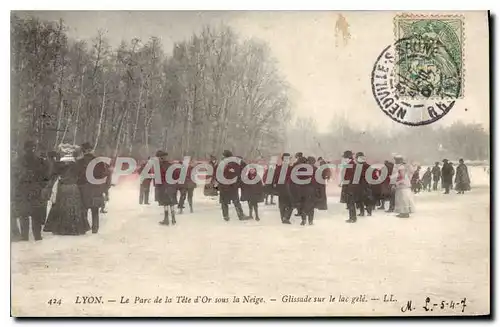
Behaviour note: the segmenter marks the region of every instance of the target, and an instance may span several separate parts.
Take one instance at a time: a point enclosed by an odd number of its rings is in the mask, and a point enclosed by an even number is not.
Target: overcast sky
[[[243,37],[255,37],[268,42],[283,74],[293,89],[293,110],[297,116],[313,116],[321,130],[325,130],[335,115],[345,115],[351,124],[364,128],[375,126],[389,129],[404,127],[390,120],[378,107],[371,92],[370,75],[376,59],[383,49],[394,41],[394,12],[342,12],[349,27],[350,38],[346,45],[342,40],[342,34],[336,35],[335,25],[339,18],[339,12],[230,12],[104,11],[47,11],[30,13],[43,19],[54,20],[62,18],[69,27],[69,34],[72,38],[88,40],[95,37],[98,29],[104,29],[111,44],[118,45],[122,39],[129,40],[136,37],[146,40],[151,36],[160,37],[167,53],[171,52],[173,43],[187,38],[193,33],[199,31],[203,25],[224,23],[230,25]],[[459,100],[450,113],[435,124],[449,124],[457,120],[482,123],[487,128],[489,124],[489,83],[487,17],[485,13],[470,12],[465,14],[465,97]]]

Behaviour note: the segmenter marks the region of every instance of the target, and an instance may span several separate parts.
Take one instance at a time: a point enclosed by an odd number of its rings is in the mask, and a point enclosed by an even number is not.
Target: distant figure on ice
[[[412,192],[416,194],[420,192],[421,187],[420,176],[420,171],[421,167],[419,165],[416,170],[413,174],[411,180],[411,188]]]
[[[104,199],[103,194],[107,186],[106,183],[102,184],[95,184],[87,179],[86,174],[89,163],[96,158],[92,152],[92,146],[87,142],[80,146],[83,156],[83,157],[76,162],[78,173],[78,184],[82,197],[83,204],[86,216],[89,208],[91,210],[92,220],[92,233],[98,233],[99,227],[99,208],[104,207]],[[107,178],[108,171],[104,162],[98,162],[94,168],[93,175],[95,179]]]
[[[410,174],[410,166],[406,164],[403,157],[398,154],[395,158],[395,168],[397,171],[397,175],[395,187],[395,210],[398,214],[397,217],[402,218],[409,218],[411,213],[415,212],[415,208],[413,200],[413,195],[411,189],[411,182],[408,174]]]
[[[262,203],[264,200],[264,188],[261,176],[259,176],[257,170],[254,168],[252,168],[247,171],[247,179],[250,181],[257,181],[250,183],[244,183],[242,180],[241,187],[241,201],[247,201],[249,209],[249,217],[254,219],[253,212],[255,215],[255,220],[260,221],[258,209],[258,203]]]
[[[42,191],[47,185],[49,178],[49,168],[43,160],[35,154],[36,144],[30,140],[24,143],[24,154],[18,160],[14,168],[15,184],[13,197],[14,201],[14,213],[10,216],[19,217],[21,230],[20,237],[22,241],[28,241],[29,237],[30,217],[32,231],[35,241],[42,240],[41,231],[42,225],[45,220],[46,207],[48,198],[46,198],[42,195]],[[17,227],[17,221],[14,220],[13,222]],[[17,239],[12,240],[17,241]]]
[[[57,170],[58,179],[55,196],[55,201],[52,205],[44,228],[44,232],[51,232],[56,235],[83,235],[91,229],[87,217],[87,212],[84,207],[80,190],[78,186],[79,171],[76,163],[76,159],[79,153],[79,149],[72,147],[68,147],[63,151],[61,160]]]
[[[175,176],[175,172],[172,172],[170,177],[167,172],[171,164],[168,159],[168,153],[160,150],[157,154],[160,160],[160,164],[161,184],[159,185],[157,190],[158,194],[158,202],[160,206],[163,206],[164,210],[164,217],[163,221],[160,221],[159,224],[167,226],[170,224],[169,217],[170,212],[172,225],[176,225],[175,212],[175,207],[178,203],[177,198],[177,184],[174,183],[172,179],[177,180],[178,176]]]
[[[145,205],[149,205],[149,199],[151,183],[153,176],[149,171],[147,177],[143,177],[142,174],[146,166],[151,159],[152,158],[148,157],[147,161],[142,164],[141,165],[138,170],[139,176],[140,176],[139,199],[139,203],[141,206],[144,202]]]
[[[225,163],[223,172],[224,178],[228,180],[236,179],[235,183],[224,184],[222,180],[217,180],[216,181],[219,194],[219,202],[221,206],[223,218],[226,222],[230,220],[229,213],[229,205],[231,202],[234,204],[239,220],[247,220],[251,218],[244,214],[239,197],[239,192],[238,192],[241,174],[241,167],[239,163],[233,162]],[[224,159],[233,157],[232,151],[224,150],[223,155]],[[218,165],[214,171],[214,173],[217,179],[217,173]],[[222,161],[217,164],[220,165]]]
[[[432,172],[430,167],[428,167],[423,176],[422,179],[423,190],[425,191],[429,191],[430,193],[431,189],[432,173]]]
[[[195,165],[194,159],[191,159],[189,165],[187,169],[185,181],[179,185],[180,194],[179,205],[178,203],[179,214],[182,214],[185,207],[185,201],[187,197],[187,199],[190,210],[190,213],[193,213],[193,198],[194,190],[197,186],[195,182],[192,179],[192,171]]]
[[[283,224],[291,224],[290,219],[293,211],[292,202],[289,186],[290,182],[291,165],[290,164],[290,153],[283,153],[281,158],[281,162],[276,168],[273,180],[273,185],[278,195],[278,205],[280,213],[281,220]],[[283,174],[283,178],[279,177]]]
[[[459,165],[457,166],[455,180],[455,189],[457,192],[457,194],[464,194],[465,191],[469,191],[470,189],[470,178],[468,172],[467,166],[464,164],[464,160],[463,159],[459,159]]]
[[[441,171],[440,164],[439,162],[435,162],[435,166],[433,167],[431,173],[432,171],[433,184],[432,189],[433,191],[437,191],[438,189],[438,184],[441,178]]]
[[[445,190],[444,194],[449,194],[450,192],[450,188],[452,188],[452,184],[453,180],[454,170],[453,166],[449,163],[447,159],[443,159],[443,166],[441,171],[442,179],[442,185]]]

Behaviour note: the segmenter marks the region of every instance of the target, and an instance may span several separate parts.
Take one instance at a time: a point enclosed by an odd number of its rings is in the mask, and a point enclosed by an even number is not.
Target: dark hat
[[[303,157],[303,153],[301,152],[297,152],[295,155],[296,159],[297,158]]]
[[[316,159],[319,161],[323,160],[323,159],[321,156]]]
[[[224,150],[222,154],[224,157],[229,158],[227,157],[232,157],[233,155],[231,151],[229,150]]]
[[[435,162],[435,164],[439,165],[439,162]]]
[[[356,157],[364,157],[364,153],[362,152],[357,152],[356,155]]]
[[[343,158],[351,158],[353,154],[352,151],[348,150],[346,151],[344,151]]]
[[[159,157],[168,156],[168,153],[167,152],[162,150],[158,150],[156,153],[156,157],[161,158]]]
[[[443,159],[442,161],[445,163],[449,162],[448,161],[448,159]]]
[[[286,157],[290,157],[290,153],[285,152],[285,153],[282,154],[281,159],[284,159]]]
[[[83,151],[92,150],[92,147],[90,143],[88,142],[86,142],[81,145],[81,150]]]

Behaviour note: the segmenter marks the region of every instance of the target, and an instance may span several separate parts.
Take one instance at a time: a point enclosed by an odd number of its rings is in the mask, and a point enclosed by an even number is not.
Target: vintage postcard
[[[479,316],[490,315],[490,56],[489,13],[485,11],[438,12],[344,11],[12,11],[11,16],[11,316],[17,317],[120,317]]]

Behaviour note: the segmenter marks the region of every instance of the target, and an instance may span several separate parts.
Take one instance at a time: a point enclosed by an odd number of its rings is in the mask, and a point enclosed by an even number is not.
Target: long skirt
[[[46,223],[44,229],[45,232],[51,232],[57,235],[82,235],[91,229],[87,217],[87,212],[82,202],[82,200],[79,187],[75,184],[67,185],[63,184],[58,186],[56,201],[52,206]]]
[[[412,188],[396,188],[395,195],[395,211],[398,213],[404,214],[409,213],[414,213],[415,211],[415,207],[413,199],[413,195],[411,189]]]
[[[326,188],[326,184],[320,184],[315,187],[315,208],[319,210],[327,210],[328,208],[327,203]]]
[[[470,188],[470,183],[464,182],[457,182],[455,185],[455,190],[458,191],[470,191],[471,187]]]

